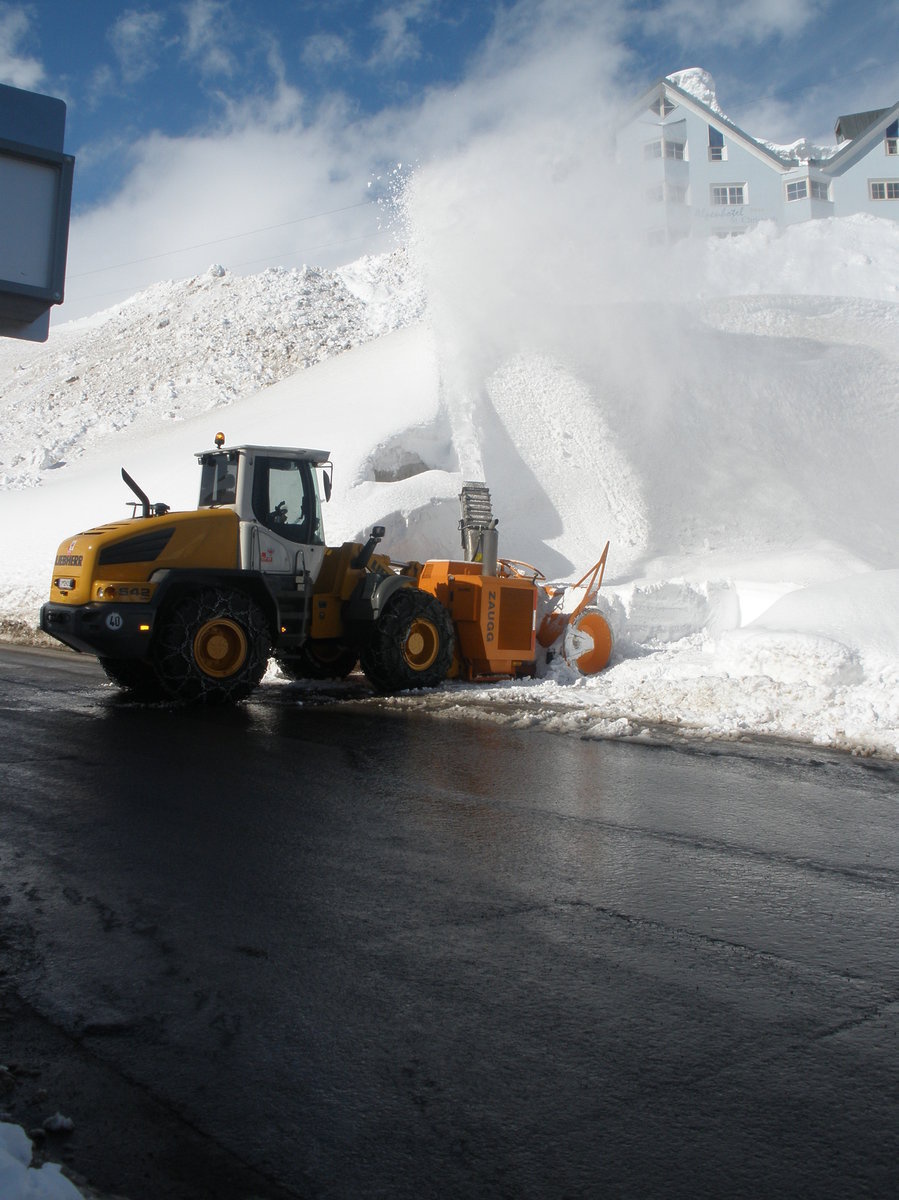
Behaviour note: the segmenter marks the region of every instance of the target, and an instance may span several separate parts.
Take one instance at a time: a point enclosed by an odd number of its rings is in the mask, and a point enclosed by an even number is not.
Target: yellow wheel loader
[[[373,687],[384,692],[440,685],[446,678],[483,679],[534,674],[539,654],[561,652],[584,674],[604,668],[612,652],[609,627],[594,606],[609,545],[591,573],[570,588],[551,588],[533,567],[496,558],[496,526],[485,486],[466,483],[461,498],[464,559],[397,563],[376,551],[385,529],[376,525],[365,543],[324,544],[321,500],[330,498],[333,467],[326,451],[249,445],[226,447],[223,434],[216,434],[215,449],[199,453],[200,493],[197,510],[173,513],[164,503],[153,504],[124,468],[121,475],[136,497],[131,518],[83,531],[60,544],[54,565],[49,601],[41,607],[40,628],[75,650],[96,654],[110,679],[141,698],[198,702],[236,702],[248,696],[259,683],[272,655],[289,678],[342,679],[359,664]]]

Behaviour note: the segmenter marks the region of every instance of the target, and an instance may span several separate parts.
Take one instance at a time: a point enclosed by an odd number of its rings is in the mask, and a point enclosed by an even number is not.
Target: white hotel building
[[[835,128],[836,146],[823,148],[800,142],[785,148],[758,141],[733,124],[718,108],[711,79],[704,72],[694,69],[661,79],[625,113],[616,136],[617,157],[629,180],[634,180],[642,198],[649,236],[662,240],[691,236],[740,234],[763,219],[785,225],[817,218],[864,213],[899,218],[899,103],[881,110],[839,117]]]

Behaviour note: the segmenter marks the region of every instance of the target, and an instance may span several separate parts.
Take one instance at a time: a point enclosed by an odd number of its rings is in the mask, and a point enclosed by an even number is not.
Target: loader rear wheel
[[[306,642],[296,653],[276,655],[276,660],[283,673],[289,678],[297,680],[303,679],[328,680],[343,679],[352,672],[358,660],[358,649],[336,639],[320,639]]]
[[[166,694],[159,679],[153,662],[147,659],[122,659],[101,657],[99,661],[108,678],[115,684],[131,693],[136,698],[146,700],[157,700],[163,698]]]
[[[166,612],[161,621],[155,646],[155,666],[166,693],[172,698],[190,703],[232,703],[246,698],[259,683],[266,669],[270,646],[269,635],[264,616],[258,605],[242,592],[221,588],[207,588],[183,599]]]
[[[386,604],[367,644],[363,646],[360,656],[361,665],[369,681],[380,691],[389,692],[410,688],[435,687],[444,681],[452,663],[455,639],[452,621],[448,612],[434,596],[410,586],[397,591]]]

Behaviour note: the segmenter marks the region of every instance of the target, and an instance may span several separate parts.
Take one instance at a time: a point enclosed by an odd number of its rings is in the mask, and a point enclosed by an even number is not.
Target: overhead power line
[[[229,270],[236,270],[242,267],[268,263],[275,259],[283,260],[289,257],[312,254],[323,250],[332,249],[351,245],[369,240],[368,234],[363,236],[301,249],[277,252],[258,259],[246,260],[229,265]],[[78,295],[77,299],[79,303],[102,298],[108,296],[119,295],[124,292],[131,294],[135,289],[135,285],[123,284],[113,288],[107,288],[100,292]]]
[[[321,217],[333,215],[371,205],[372,201],[367,200],[353,204],[308,215],[285,222],[242,232],[203,242],[193,244],[140,258],[76,273],[69,275],[70,279],[82,278],[94,274],[115,270],[127,266],[136,265],[192,250],[211,246],[240,239],[254,234],[276,230]]]

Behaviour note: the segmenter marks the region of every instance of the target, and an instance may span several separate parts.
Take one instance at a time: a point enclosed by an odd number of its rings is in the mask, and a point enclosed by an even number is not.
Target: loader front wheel
[[[108,678],[118,686],[131,693],[135,699],[148,700],[160,700],[166,694],[159,679],[153,662],[147,659],[124,659],[101,657],[99,661]]]
[[[195,594],[182,599],[165,614],[158,632],[154,655],[156,671],[169,697],[189,703],[234,703],[247,697],[259,683],[266,669],[270,646],[269,635],[264,616],[258,605],[243,592],[222,588],[205,588]]]
[[[379,691],[388,692],[411,688],[435,687],[444,681],[452,663],[455,639],[452,621],[448,612],[434,596],[410,586],[397,591],[387,603],[360,655],[361,665],[368,679]]]

